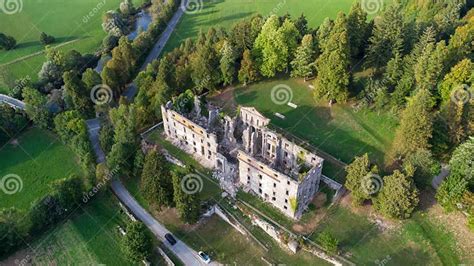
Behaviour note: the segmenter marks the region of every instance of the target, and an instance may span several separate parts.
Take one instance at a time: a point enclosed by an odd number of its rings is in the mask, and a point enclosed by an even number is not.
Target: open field
[[[309,86],[300,79],[283,79],[261,82],[245,87],[239,87],[234,90],[230,89],[221,94],[210,98],[214,103],[225,102],[224,111],[232,112],[236,110],[236,105],[249,106],[254,106],[267,117],[271,119],[271,124],[277,129],[281,129],[302,140],[307,141],[314,147],[330,154],[346,163],[350,163],[356,155],[360,155],[367,152],[371,158],[381,164],[383,163],[385,154],[390,147],[394,137],[394,130],[397,125],[397,118],[387,113],[383,114],[363,109],[357,112],[348,104],[336,104],[331,107],[325,102],[316,102]],[[275,86],[275,91],[285,85],[290,88],[290,96],[284,104],[272,100],[272,90]],[[297,105],[295,109],[285,104],[290,100]],[[284,114],[285,119],[278,118],[275,113]]]
[[[0,208],[4,208],[15,207],[20,210],[27,210],[32,202],[46,194],[50,188],[50,184],[56,180],[68,177],[72,174],[82,175],[83,174],[81,169],[76,162],[75,154],[68,147],[63,145],[52,133],[36,128],[31,128],[18,137],[18,145],[8,143],[0,149],[0,177],[12,174],[20,177],[22,184],[22,190],[10,195],[0,191]]]
[[[44,54],[27,57],[45,49],[39,41],[40,32],[45,32],[55,37],[56,41],[52,46],[60,45],[70,41],[74,41],[61,47],[60,50],[67,51],[74,49],[82,53],[91,53],[97,50],[106,34],[102,29],[102,14],[108,11],[119,7],[120,0],[68,0],[66,6],[62,0],[49,0],[45,1],[33,0],[24,2],[21,11],[10,15],[0,14],[0,31],[15,38],[17,42],[17,47],[9,51],[0,51],[0,92],[5,92],[7,87],[12,85],[14,80],[28,75],[35,80],[45,58]],[[7,66],[1,66],[24,56],[28,58]],[[139,6],[143,0],[134,0],[135,6]]]
[[[366,265],[375,264],[385,261],[384,265],[417,265],[421,263],[432,265],[455,265],[460,263],[459,255],[457,254],[456,243],[452,235],[428,216],[418,211],[410,220],[398,223],[394,228],[382,228],[368,219],[364,216],[353,212],[348,208],[341,206],[335,206],[329,212],[316,231],[310,238],[316,240],[318,233],[324,231],[328,231],[340,241],[340,247],[343,253],[357,264]]]
[[[165,51],[169,51],[178,46],[187,38],[195,38],[201,29],[205,33],[210,26],[218,27],[229,28],[241,19],[260,13],[264,16],[268,16],[272,14],[281,15],[288,13],[295,17],[300,16],[303,12],[306,16],[310,27],[317,27],[326,17],[335,18],[339,11],[348,12],[354,0],[334,0],[330,1],[324,0],[309,0],[305,1],[291,0],[204,0],[201,5],[198,4],[196,11],[185,14],[165,47]]]
[[[12,261],[16,259],[30,258],[35,265],[75,265],[79,264],[84,265],[130,265],[121,250],[120,243],[121,236],[118,230],[118,226],[124,227],[128,219],[122,212],[118,205],[116,200],[109,191],[105,191],[97,195],[86,205],[78,209],[71,218],[44,234],[41,238],[30,244],[29,248],[19,252],[7,260]]]

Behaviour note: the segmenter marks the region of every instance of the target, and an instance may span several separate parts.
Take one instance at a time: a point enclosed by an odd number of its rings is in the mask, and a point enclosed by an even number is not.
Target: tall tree
[[[284,21],[281,26],[279,19],[275,14],[274,16],[269,17],[263,26],[260,33],[255,41],[254,48],[255,53],[260,66],[260,71],[263,76],[268,77],[273,77],[277,72],[281,72],[287,68],[288,64],[291,59],[292,53],[297,47],[297,41],[299,33],[294,24],[288,19]]]
[[[419,150],[429,150],[430,146],[429,142],[432,135],[433,120],[432,117],[432,110],[434,102],[429,91],[425,89],[420,89],[413,97],[409,99],[406,109],[402,112],[400,120],[400,125],[396,132],[392,148],[392,155],[394,159],[397,156],[402,156],[404,157],[411,153],[415,153]]]
[[[126,37],[122,37],[119,41],[119,45],[112,50],[112,59],[108,61],[101,73],[102,80],[115,91],[119,92],[114,95],[119,95],[123,91],[125,86],[130,80],[136,68],[137,64],[137,53],[134,49],[130,41]]]
[[[234,49],[232,45],[229,41],[225,40],[223,46],[221,50],[220,69],[222,73],[222,76],[224,85],[229,85],[233,83],[235,79],[236,72],[235,63],[235,58],[236,58]]]
[[[291,77],[304,77],[305,79],[313,75],[314,71],[315,63],[315,55],[313,39],[312,35],[308,34],[303,37],[301,44],[297,49],[293,60],[291,63],[292,68]]]
[[[88,92],[89,91],[96,85],[102,84],[102,80],[100,76],[96,71],[91,68],[87,68],[89,69],[86,69],[82,76],[82,81],[84,84]]]
[[[209,41],[206,40],[203,45],[198,45],[197,49],[191,58],[192,71],[191,76],[197,93],[199,93],[206,88],[210,90],[215,90],[217,86],[221,81],[221,75],[219,65],[219,59],[216,52]]]
[[[451,143],[456,145],[462,142],[470,135],[474,135],[474,98],[469,97],[472,93],[472,89],[470,89],[474,83],[474,72],[471,70],[474,69],[474,65],[470,59],[464,59],[454,66],[448,74],[444,78],[438,87],[438,91],[442,98],[441,115],[446,122],[448,130],[448,136]]]
[[[384,185],[374,202],[375,209],[387,216],[393,218],[404,219],[409,218],[419,202],[419,193],[411,177],[397,170],[391,175],[384,177]]]
[[[258,73],[254,62],[251,54],[250,50],[245,50],[243,54],[243,58],[241,62],[241,67],[238,73],[238,77],[239,81],[245,85],[252,82],[256,81],[258,78]]]
[[[352,163],[346,167],[347,176],[346,177],[345,187],[351,192],[352,199],[354,204],[359,205],[365,200],[370,199],[374,196],[372,195],[379,191],[372,191],[379,189],[382,184],[371,184],[374,182],[379,182],[382,180],[371,180],[378,174],[378,170],[376,166],[371,164],[367,153],[362,156],[356,157]],[[379,185],[378,189],[377,187],[372,188],[371,185]]]
[[[183,190],[182,182],[182,178],[178,172],[174,172],[172,173],[174,200],[175,204],[179,214],[182,220],[187,223],[194,223],[198,221],[200,214],[200,202],[199,193],[188,193]]]
[[[339,13],[329,37],[320,56],[316,62],[316,66],[318,73],[317,77],[314,83],[315,88],[314,93],[317,100],[321,98],[329,100],[346,101],[349,95],[348,88],[350,81],[350,74],[349,70],[350,62],[350,52],[347,31],[347,18],[343,13]]]
[[[401,11],[401,6],[398,4],[394,4],[389,6],[382,16],[380,20],[377,21],[374,26],[373,33],[369,40],[369,46],[366,52],[367,56],[366,65],[379,68],[384,66],[394,55],[394,50],[400,43],[404,43],[403,37],[405,29],[405,25],[403,15]]]
[[[127,225],[126,229],[126,233],[122,240],[122,249],[128,259],[132,262],[139,263],[144,260],[146,260],[151,256],[153,248],[153,242],[151,237],[144,224],[140,222],[132,222]]]
[[[309,31],[308,26],[308,22],[304,14],[302,13],[294,23],[298,31],[300,36],[304,36],[307,35]]]
[[[137,148],[138,144],[136,137],[137,135],[137,107],[133,104],[127,104],[121,103],[117,108],[111,109],[109,113],[112,124],[114,127],[114,143],[109,154],[107,156],[107,163],[110,169],[118,169],[117,173],[130,173],[132,169],[133,156]]]
[[[356,1],[352,6],[347,19],[348,36],[351,52],[351,57],[354,59],[361,57],[367,43],[368,34],[367,33],[369,29],[369,25],[367,21],[367,13],[363,10],[360,2]]]
[[[429,43],[423,50],[414,67],[414,75],[416,82],[418,88],[430,90],[433,94],[437,93],[436,89],[436,85],[442,77],[445,68],[446,60],[446,56],[448,53],[445,42],[442,41],[436,44],[434,43]]]
[[[456,28],[455,33],[451,37],[449,41],[449,45],[448,47],[449,51],[449,55],[448,57],[450,61],[449,66],[453,66],[457,62],[465,58],[469,58],[472,60],[474,57],[474,16],[466,16],[467,23],[463,25]]]
[[[70,98],[72,102],[74,109],[80,112],[83,116],[87,118],[93,116],[93,101],[91,100],[89,91],[84,84],[77,74],[71,71],[68,71],[63,74],[64,85],[65,91]]]
[[[42,128],[48,128],[51,124],[51,117],[47,105],[47,101],[48,103],[47,97],[35,89],[34,89],[28,87],[23,90],[22,96],[26,105],[25,111],[30,119],[37,125]]]
[[[141,190],[147,200],[160,207],[165,206],[172,206],[173,200],[173,187],[168,165],[166,160],[163,155],[154,150],[152,150],[146,155],[141,178]]]

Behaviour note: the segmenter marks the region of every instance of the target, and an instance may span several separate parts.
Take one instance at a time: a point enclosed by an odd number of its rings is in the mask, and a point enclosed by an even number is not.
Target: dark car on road
[[[165,233],[165,237],[168,242],[172,245],[174,245],[178,242],[176,240],[171,234],[167,233],[166,235]]]

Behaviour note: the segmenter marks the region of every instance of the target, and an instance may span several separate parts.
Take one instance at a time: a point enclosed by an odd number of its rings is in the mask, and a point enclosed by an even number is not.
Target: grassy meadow
[[[17,41],[17,47],[9,51],[0,51],[0,93],[8,91],[7,87],[11,87],[15,79],[29,76],[33,80],[37,80],[37,75],[45,58],[44,53],[36,54],[43,51],[45,47],[39,41],[40,33],[44,32],[55,37],[57,41],[50,46],[61,46],[61,50],[67,51],[74,49],[82,53],[92,53],[100,47],[102,40],[106,35],[102,28],[102,14],[108,11],[119,7],[120,0],[70,0],[66,3],[61,0],[29,0],[24,2],[21,11],[10,15],[0,14],[0,32],[14,37]],[[134,0],[136,6],[142,3],[142,0]]]
[[[52,133],[36,128],[31,128],[25,132],[16,139],[17,143],[9,143],[0,148],[0,177],[12,174],[19,176],[22,182],[22,190],[10,195],[0,192],[0,209],[14,207],[20,210],[26,211],[30,206],[32,202],[46,194],[50,189],[50,185],[56,180],[66,178],[73,174],[81,175],[83,172],[77,163],[75,154],[66,146],[61,143]]]
[[[365,216],[358,214],[343,206],[336,206],[329,211],[325,218],[321,221],[320,225],[310,239],[316,241],[318,233],[325,231],[329,232],[340,241],[339,246],[345,256],[358,265],[371,265],[383,263],[383,265],[419,265],[420,263],[426,265],[456,265],[460,263],[459,253],[456,248],[456,241],[453,235],[444,228],[431,217],[425,215],[421,212],[416,213],[412,219],[401,222],[393,228],[386,228],[379,226],[366,218]]]
[[[122,237],[118,230],[118,226],[125,227],[128,219],[122,212],[118,205],[116,200],[109,191],[97,195],[86,205],[82,207],[69,219],[48,232],[41,238],[34,242],[26,252],[34,252],[32,259],[35,265],[75,265],[79,264],[84,265],[131,265],[122,252],[120,242]]]
[[[293,16],[300,16],[303,12],[306,16],[310,27],[316,27],[327,17],[335,18],[339,11],[348,12],[354,0],[309,0],[305,1],[295,0],[204,0],[202,1],[195,1],[200,3],[195,12],[189,12],[185,14],[165,47],[165,51],[169,51],[178,46],[187,38],[195,38],[200,30],[205,31],[210,27],[218,27],[229,28],[234,24],[240,20],[259,13],[266,17],[273,14],[280,15],[285,15],[287,12]]]

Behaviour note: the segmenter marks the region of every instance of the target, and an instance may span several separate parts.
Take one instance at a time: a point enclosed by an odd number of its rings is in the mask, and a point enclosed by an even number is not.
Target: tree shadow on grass
[[[234,14],[221,17],[215,19],[209,20],[203,23],[197,24],[199,26],[214,26],[218,25],[223,22],[230,20],[240,20],[253,14],[254,13],[248,12],[239,12],[241,13],[236,13]]]
[[[37,41],[32,41],[19,43],[15,48],[16,49],[22,49],[30,47],[39,46],[46,46],[42,44],[41,44],[39,40]],[[72,40],[82,38],[78,36],[65,36],[63,37],[57,37],[55,40],[55,41],[56,42],[49,44],[54,46],[65,42],[72,41]]]

